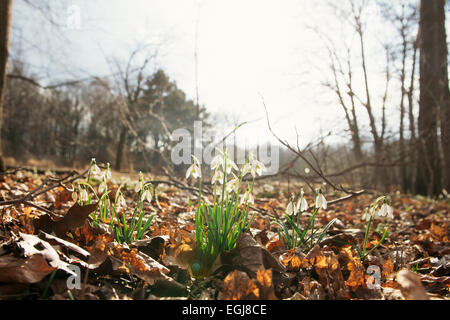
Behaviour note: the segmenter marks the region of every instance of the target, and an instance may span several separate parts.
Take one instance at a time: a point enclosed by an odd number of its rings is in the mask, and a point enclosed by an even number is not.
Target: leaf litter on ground
[[[194,230],[195,216],[195,197],[187,190],[161,186],[157,203],[146,204],[143,209],[147,215],[156,214],[149,234],[142,239],[128,244],[119,244],[107,223],[90,224],[88,216],[98,208],[96,203],[84,206],[74,203],[67,189],[62,187],[54,188],[32,201],[56,214],[52,217],[36,208],[21,204],[1,207],[0,244],[0,299],[26,298],[30,299],[43,298],[43,290],[50,299],[159,299],[163,298],[192,299],[287,299],[291,300],[324,299],[449,299],[450,271],[449,199],[434,200],[416,196],[393,194],[394,219],[389,223],[390,233],[386,240],[377,247],[382,234],[374,232],[369,239],[367,249],[376,247],[365,260],[361,261],[356,247],[361,245],[364,235],[363,212],[375,198],[376,194],[366,194],[332,205],[325,211],[319,211],[317,218],[322,227],[337,218],[323,239],[308,252],[303,248],[289,249],[277,233],[273,218],[283,216],[289,193],[287,187],[278,181],[268,180],[255,186],[255,192],[265,196],[256,200],[255,207],[258,211],[248,233],[241,235],[235,248],[219,255],[209,273],[197,278],[191,269],[196,262]],[[0,177],[0,200],[5,201],[23,196],[41,184],[45,175],[28,174],[19,179],[13,174]],[[66,282],[73,273],[72,265],[79,267],[83,275],[81,287],[68,290]],[[277,185],[275,195],[265,191],[269,184]],[[132,193],[124,191],[127,202],[133,202]],[[126,218],[130,219],[131,213],[125,211]],[[306,214],[301,218],[307,220],[310,215]]]

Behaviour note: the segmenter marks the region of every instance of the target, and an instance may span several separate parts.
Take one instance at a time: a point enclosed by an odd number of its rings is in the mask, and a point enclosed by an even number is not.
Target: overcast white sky
[[[37,70],[51,70],[48,79],[53,81],[59,77],[68,77],[67,69],[73,72],[71,76],[106,75],[112,71],[106,60],[116,58],[125,62],[137,43],[150,43],[158,46],[158,56],[154,66],[161,66],[186,94],[190,99],[195,99],[195,71],[194,58],[196,23],[198,23],[197,45],[198,55],[198,80],[200,101],[212,114],[225,114],[235,121],[260,120],[241,129],[241,136],[253,143],[265,141],[269,136],[260,94],[264,97],[275,129],[284,138],[291,139],[295,137],[295,126],[305,144],[327,131],[340,132],[345,126],[343,114],[334,96],[329,94],[320,84],[328,62],[324,53],[321,40],[308,26],[317,26],[324,30],[333,30],[340,24],[327,13],[325,0],[207,0],[202,1],[194,0],[69,0],[54,2],[59,8],[54,18],[64,26],[72,12],[68,8],[75,4],[80,10],[80,29],[59,28],[59,32],[42,22],[41,16],[20,1],[16,0],[14,8],[14,25],[13,42],[15,50],[20,46],[27,60],[35,71],[46,81],[46,76]],[[383,89],[382,74],[373,73],[372,85]],[[369,45],[375,48],[381,39],[379,33]],[[376,66],[377,57],[371,57],[370,68]],[[340,34],[337,29],[331,36],[339,40]],[[335,136],[334,141],[341,139]]]

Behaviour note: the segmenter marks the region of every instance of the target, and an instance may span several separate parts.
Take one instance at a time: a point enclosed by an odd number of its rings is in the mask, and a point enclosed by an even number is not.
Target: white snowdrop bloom
[[[237,165],[230,159],[227,159],[226,164],[226,169],[223,169],[228,173],[226,174],[230,174],[233,169],[237,171],[238,169]]]
[[[152,201],[152,197],[151,193],[149,189],[147,189],[142,193],[141,197],[141,201],[148,200],[146,201],[150,202]]]
[[[143,189],[144,181],[144,180],[142,172],[139,172],[139,180],[137,184],[136,183],[134,191],[137,193],[138,193]]]
[[[252,168],[251,173],[253,177],[260,176],[262,175],[263,171],[265,171],[265,167],[260,161],[256,160],[255,160],[252,166]]]
[[[367,221],[369,221],[371,217],[375,216],[376,215],[375,208],[373,207],[371,207],[365,211],[362,217],[362,220]]]
[[[249,155],[249,162],[251,169],[251,171],[250,172],[254,179],[257,176],[261,176],[263,171],[265,171],[265,167],[263,163],[257,160],[255,156],[251,153]]]
[[[306,174],[309,174],[310,172],[310,170],[307,166],[304,170]]]
[[[249,162],[247,162],[242,166],[241,170],[242,174],[242,178],[243,177],[247,174],[251,172],[251,166]]]
[[[222,167],[223,170],[224,164],[224,156],[219,154],[214,157],[211,162],[211,169],[214,170],[219,169],[217,168]]]
[[[308,204],[304,196],[304,193],[302,188],[301,193],[301,194],[296,207],[297,211],[303,212],[307,210],[308,208]]]
[[[393,214],[394,210],[392,206],[388,205],[387,212],[387,216],[388,218],[392,219],[394,218]]]
[[[323,194],[321,190],[320,189],[316,198],[316,206],[317,208],[321,208],[325,210],[326,210],[327,206],[327,201]]]
[[[296,209],[295,206],[292,201],[289,201],[289,203],[286,208],[286,213],[290,215],[296,214],[295,213]]]
[[[237,191],[239,187],[239,181],[238,177],[236,177],[233,173],[234,177],[234,178],[227,182],[226,187],[226,191],[229,193],[233,192],[237,192]]]
[[[96,163],[94,163],[91,167],[90,173],[92,176],[92,177],[96,179],[101,177],[102,175],[101,169],[98,167]]]
[[[191,176],[196,179],[200,177],[201,177],[201,171],[199,167],[196,163],[193,163],[188,169],[186,173],[186,179],[187,179]]]
[[[106,181],[110,179],[111,179],[111,172],[109,166],[109,162],[107,165],[107,168],[104,173],[104,176],[103,176]]]
[[[126,203],[125,199],[122,194],[120,194],[117,199],[117,207],[119,208],[123,208],[127,206]]]
[[[200,177],[201,177],[201,171],[200,162],[196,156],[192,155],[193,162],[191,166],[188,169],[186,173],[186,179],[187,179],[191,176],[196,179]]]
[[[377,216],[383,217],[387,217],[391,219],[393,218],[393,208],[389,205],[387,203],[383,203],[381,207],[377,212]]]
[[[88,195],[87,191],[83,188],[81,188],[80,191],[80,200],[81,202],[85,202],[88,201],[89,196]]]
[[[249,203],[254,204],[254,199],[251,193],[247,190],[244,194],[240,196],[241,200],[240,199],[240,204]]]
[[[106,185],[105,181],[102,181],[99,186],[98,189],[99,193],[103,194],[107,189],[107,183]]]
[[[221,184],[222,184],[225,182],[223,181],[224,177],[223,172],[219,169],[217,170],[216,170],[212,178],[211,183],[212,184],[219,182]]]

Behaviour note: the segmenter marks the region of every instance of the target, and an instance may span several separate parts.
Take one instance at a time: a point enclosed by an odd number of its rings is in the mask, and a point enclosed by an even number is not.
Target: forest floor
[[[39,174],[24,170],[0,176],[0,252],[0,299],[200,299],[288,299],[292,300],[327,299],[449,299],[450,277],[450,236],[449,232],[450,200],[391,194],[394,218],[388,221],[389,229],[388,237],[362,261],[356,247],[362,247],[366,223],[361,216],[379,194],[367,193],[328,206],[326,210],[319,210],[316,219],[316,227],[323,228],[332,218],[338,218],[322,240],[309,251],[302,248],[288,249],[277,233],[273,219],[284,217],[289,192],[299,192],[300,185],[272,180],[263,180],[256,184],[254,191],[256,215],[249,232],[240,237],[234,249],[219,256],[208,273],[196,276],[192,266],[200,263],[195,254],[195,214],[197,197],[189,191],[161,183],[157,189],[158,198],[144,204],[145,219],[154,214],[150,231],[143,239],[127,244],[118,244],[107,221],[92,224],[95,206],[77,206],[67,188],[72,185],[59,182],[65,175]],[[137,176],[120,175],[122,180],[131,179],[123,190],[127,205],[124,213],[127,220],[131,218],[136,198],[133,185]],[[382,234],[376,231],[369,235],[367,250],[377,245]],[[339,198],[343,194],[325,193],[327,200]],[[300,217],[305,224],[312,214],[308,211]],[[117,184],[112,183],[109,189],[116,190]],[[313,198],[307,195],[306,199],[312,204]],[[375,221],[374,230],[382,222]]]

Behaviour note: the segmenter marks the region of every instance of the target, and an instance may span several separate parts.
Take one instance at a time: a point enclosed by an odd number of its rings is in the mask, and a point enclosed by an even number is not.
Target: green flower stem
[[[372,214],[369,219],[369,221],[366,229],[364,241],[362,254],[364,258],[366,255],[366,248],[368,240],[370,228],[373,221],[374,219]]]
[[[375,249],[379,247],[384,240],[387,235],[388,231],[388,229],[386,228],[379,242],[372,248],[366,253],[364,254],[363,252],[363,255],[362,260],[364,261],[367,256]],[[364,253],[366,248],[364,246]]]

